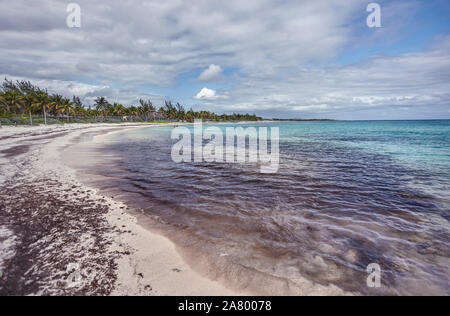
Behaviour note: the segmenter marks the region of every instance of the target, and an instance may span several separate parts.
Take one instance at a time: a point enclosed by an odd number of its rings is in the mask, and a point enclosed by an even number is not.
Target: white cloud
[[[209,67],[209,68],[202,72],[198,79],[199,81],[204,82],[208,82],[213,81],[219,79],[223,71],[222,67],[218,65],[211,64]]]
[[[158,0],[139,1],[103,0],[96,1],[78,0],[82,14],[82,28],[69,30],[66,25],[66,4],[56,0],[39,0],[39,11],[26,0],[17,0],[1,6],[0,15],[0,69],[11,76],[33,76],[37,79],[49,79],[70,80],[81,78],[117,84],[172,86],[180,76],[209,64],[214,65],[199,79],[212,80],[220,68],[234,67],[249,73],[271,73],[281,66],[294,67],[302,62],[327,60],[335,56],[349,40],[351,30],[348,24],[354,12],[359,9],[356,5],[360,0],[348,0],[345,4],[332,0],[324,0],[319,6],[315,0],[273,2],[269,0],[230,0],[225,3],[218,0],[197,0],[195,6],[183,0],[173,0],[162,2]]]
[[[286,72],[283,77],[255,75],[241,78],[235,88],[228,92],[229,99],[216,101],[214,106],[229,111],[254,111],[272,117],[295,117],[359,118],[364,119],[379,118],[382,109],[387,119],[405,118],[405,114],[398,111],[408,109],[412,117],[426,118],[441,117],[438,113],[447,113],[450,105],[450,36],[438,38],[437,43],[427,51],[419,53],[409,53],[397,56],[377,56],[357,64],[324,69],[305,69]]]
[[[66,25],[66,3],[56,0],[39,0],[39,11],[26,0],[7,1],[0,0],[0,72],[9,77],[25,78],[46,83],[60,82],[59,86],[66,94],[66,83],[73,83],[88,100],[96,93],[108,93],[111,97],[127,104],[133,102],[132,93],[109,88],[125,86],[154,86],[177,89],[185,83],[178,81],[210,65],[197,79],[201,81],[215,81],[225,69],[237,69],[231,81],[226,83],[228,91],[219,93],[209,89],[199,93],[194,99],[212,102],[217,111],[253,111],[271,116],[313,116],[348,117],[346,113],[383,108],[393,109],[407,106],[424,111],[447,113],[449,104],[450,38],[441,38],[441,47],[435,47],[427,52],[390,57],[382,56],[344,67],[336,67],[335,60],[341,54],[355,49],[359,51],[399,39],[410,30],[404,28],[409,15],[420,7],[417,1],[393,2],[383,7],[383,28],[376,30],[361,29],[365,24],[367,2],[360,0],[337,1],[331,0],[274,1],[270,0],[227,0],[196,0],[195,5],[183,0],[160,1],[78,0],[82,14],[82,28],[69,30]],[[90,92],[85,92],[81,82],[96,83]],[[192,92],[184,98],[192,102]]]
[[[213,101],[211,100],[225,99],[228,97],[224,95],[217,95],[217,92],[214,90],[206,88],[203,88],[194,98],[194,99],[198,100]]]

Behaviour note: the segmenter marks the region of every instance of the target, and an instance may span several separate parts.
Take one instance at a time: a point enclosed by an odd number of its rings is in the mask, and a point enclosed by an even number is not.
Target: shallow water
[[[213,258],[227,257],[230,262],[247,268],[294,281],[302,277],[324,285],[333,284],[345,290],[367,294],[449,294],[450,247],[450,121],[404,121],[400,122],[322,122],[258,123],[251,126],[280,126],[280,168],[278,173],[265,175],[260,173],[257,165],[217,163],[173,163],[170,155],[173,142],[170,138],[171,127],[138,129],[114,134],[82,153],[95,158],[96,163],[85,171],[91,175],[97,175],[96,185],[151,215],[157,216],[174,231],[182,231],[203,242],[195,245],[196,250]],[[367,266],[373,262],[382,267],[382,289],[371,289],[366,286]]]

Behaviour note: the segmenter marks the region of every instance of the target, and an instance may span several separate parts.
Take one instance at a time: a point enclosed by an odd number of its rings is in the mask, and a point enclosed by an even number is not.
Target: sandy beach
[[[173,208],[174,223],[164,221],[165,212],[172,212],[172,206],[161,203],[148,204],[132,202],[137,197],[116,184],[109,173],[101,173],[99,163],[103,168],[117,168],[110,159],[120,158],[115,153],[100,150],[120,138],[119,146],[125,146],[128,134],[159,138],[167,129],[157,130],[158,124],[72,124],[34,127],[3,127],[0,131],[0,289],[0,295],[63,296],[243,296],[249,295],[266,296],[282,295],[293,296],[311,296],[421,293],[420,283],[413,280],[397,287],[390,284],[374,292],[359,292],[358,287],[339,283],[348,275],[355,284],[366,281],[366,275],[346,270],[316,252],[337,253],[337,249],[318,238],[329,230],[321,231],[309,224],[302,229],[302,223],[296,223],[297,234],[309,243],[317,242],[311,252],[300,258],[284,256],[282,252],[270,253],[268,248],[257,248],[255,241],[247,240],[253,227],[260,227],[258,222],[250,222],[258,217],[240,219],[227,226],[226,218],[206,217],[212,221],[199,222],[204,229],[214,228],[215,239],[204,238],[193,229],[185,229],[182,224],[196,218],[196,214],[190,210],[184,214],[182,209]],[[425,247],[429,260],[437,260],[437,267],[447,266],[445,246],[436,242]],[[145,160],[158,158],[159,151],[140,140],[135,147]],[[343,248],[346,261],[357,264],[369,246],[362,248]],[[141,165],[132,162],[132,167],[148,181],[164,171],[153,161],[151,165],[156,171],[152,174]],[[191,197],[183,198],[175,193],[166,193],[180,203],[189,204]],[[440,293],[442,289],[430,282],[425,289],[431,293]],[[226,197],[217,197],[217,203],[210,209],[217,210],[227,201]],[[208,178],[203,173],[190,175],[197,181],[203,181]],[[99,148],[98,157],[86,154],[94,148]],[[406,269],[401,260],[396,259],[396,269]],[[128,157],[133,153],[125,148],[121,151]],[[93,166],[93,175],[87,171],[86,166]],[[229,236],[217,234],[222,228]],[[236,243],[226,241],[230,236],[235,238]],[[280,242],[274,251],[287,244]],[[353,221],[349,220],[352,229],[356,229]],[[228,170],[226,174],[229,178],[233,171]],[[158,182],[151,182],[152,187],[158,186]],[[246,211],[252,208],[246,203]],[[387,273],[385,283],[390,281]]]
[[[0,189],[2,196],[0,203],[0,295],[75,295],[122,296],[126,295],[153,296],[221,296],[272,295],[346,295],[350,294],[333,285],[326,286],[315,283],[303,278],[291,281],[271,276],[230,262],[226,256],[212,261],[197,249],[195,243],[186,248],[190,242],[169,239],[160,231],[152,231],[151,219],[139,209],[135,209],[85,183],[76,168],[63,158],[63,153],[68,153],[84,138],[101,137],[125,130],[154,127],[158,124],[73,124],[43,127],[5,127],[0,130]],[[81,155],[71,159],[81,160],[81,165],[87,163]]]
[[[177,252],[175,245],[166,238],[141,227],[133,213],[139,211],[130,209],[125,205],[101,195],[94,189],[86,187],[77,180],[75,171],[61,163],[60,152],[84,133],[104,133],[127,128],[140,128],[150,125],[87,125],[78,124],[65,126],[1,128],[0,133],[0,184],[2,195],[0,206],[0,267],[2,275],[0,281],[0,295],[220,295],[241,295],[247,293],[232,291],[216,281],[207,278],[194,271]]]
[[[163,310],[222,312],[279,312],[279,307],[298,308],[298,296],[450,296],[450,40],[450,1],[274,1],[103,1],[33,1],[19,0],[1,5],[0,25],[0,296],[151,296]],[[277,297],[289,297],[292,305],[276,303]],[[229,303],[222,311],[214,302]]]

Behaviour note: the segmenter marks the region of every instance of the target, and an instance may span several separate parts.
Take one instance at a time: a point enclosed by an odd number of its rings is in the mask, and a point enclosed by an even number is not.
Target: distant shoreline
[[[330,119],[272,119],[269,121],[273,121],[278,122],[278,121],[285,122],[303,122],[320,121],[336,121],[338,120]]]
[[[265,119],[259,122],[405,122],[412,121],[410,122],[425,121],[450,121],[450,117],[446,119],[406,119],[378,120],[349,120],[327,119]]]

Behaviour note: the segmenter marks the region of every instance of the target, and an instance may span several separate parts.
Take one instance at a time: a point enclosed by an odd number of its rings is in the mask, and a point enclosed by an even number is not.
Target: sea
[[[231,280],[236,287],[268,287],[271,279],[285,285],[282,294],[298,294],[289,290],[306,283],[337,287],[349,293],[368,295],[450,295],[450,120],[425,121],[325,121],[303,122],[267,122],[232,124],[207,124],[204,128],[214,125],[225,131],[226,127],[278,127],[280,160],[277,173],[261,174],[259,165],[251,163],[222,163],[192,162],[174,163],[170,152],[177,140],[171,139],[172,126],[133,129],[110,134],[97,141],[86,138],[76,152],[82,156],[84,178],[104,192],[123,201],[149,219],[155,229],[174,241],[190,263],[203,267],[216,277]],[[380,268],[380,287],[374,287],[368,281],[373,275],[369,267],[374,264]]]

